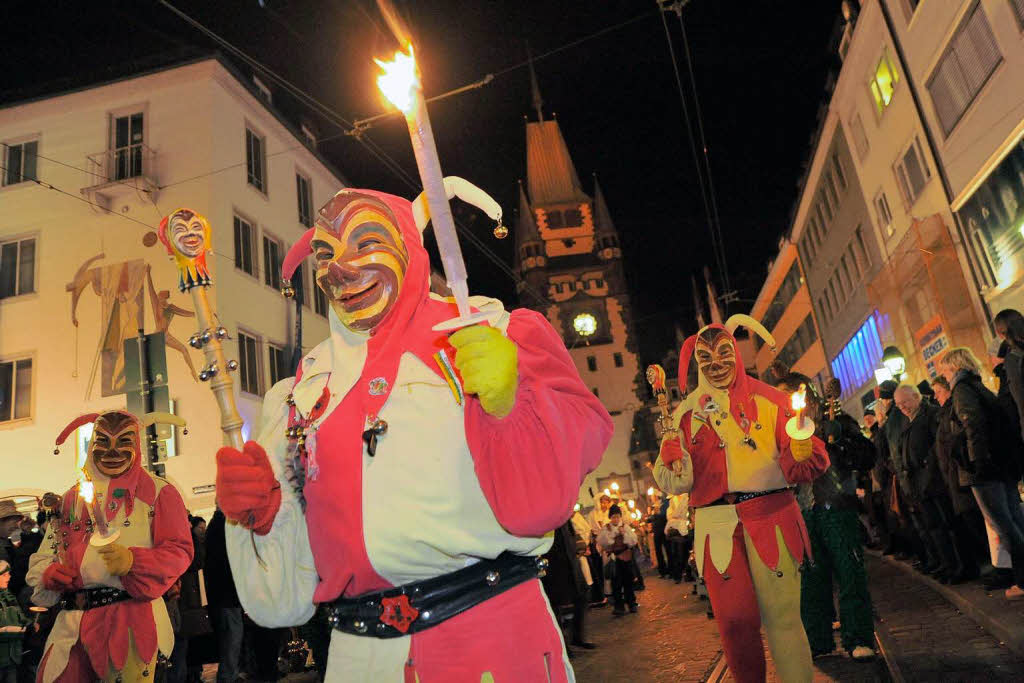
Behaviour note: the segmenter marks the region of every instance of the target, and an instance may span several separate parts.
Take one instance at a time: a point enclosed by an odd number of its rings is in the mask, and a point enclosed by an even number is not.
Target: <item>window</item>
[[[582,213],[577,209],[569,209],[564,212],[564,223],[565,227],[580,227],[583,223]]]
[[[827,193],[822,189],[819,193],[820,205],[823,209],[827,220],[822,222],[822,226],[827,226],[829,222],[831,222],[834,217],[834,204],[830,202]]]
[[[615,367],[623,367],[624,363],[622,353],[617,352],[613,354],[613,358]]]
[[[235,267],[251,275],[256,277],[255,232],[254,226],[250,223],[236,215],[234,219],[234,233]]]
[[[250,129],[246,127],[246,148],[247,182],[261,192],[266,193],[265,173],[266,169],[265,140]]]
[[[913,15],[917,8],[920,3],[920,0],[903,0],[904,12],[906,19],[909,21]]]
[[[841,278],[848,294],[850,292],[857,281],[851,273],[847,256],[845,253],[840,260],[840,270]]]
[[[1014,13],[1020,28],[1024,30],[1024,0],[1010,0],[1011,8]]]
[[[316,148],[317,144],[317,139],[316,135],[310,127],[303,123],[300,127],[300,131],[307,141],[311,147]]]
[[[0,362],[0,423],[23,419],[32,418],[32,401],[33,381],[32,368],[33,364],[31,358],[23,358]]]
[[[919,139],[915,137],[914,141],[894,167],[897,179],[907,205],[911,206],[920,194],[931,175],[922,152]]]
[[[37,153],[38,141],[34,140],[17,144],[4,145],[6,152],[4,159],[3,185],[6,186],[37,179]]]
[[[589,371],[593,372],[597,372],[597,361],[595,356],[587,356],[587,363]]]
[[[547,214],[547,224],[550,229],[558,229],[563,227],[563,217],[561,211],[549,211]]]
[[[865,271],[870,267],[871,263],[870,254],[866,248],[866,244],[863,235],[862,227],[858,226],[855,231],[855,242],[861,269]]]
[[[847,186],[847,179],[840,159],[838,153],[834,153],[832,156],[832,162],[835,173],[835,177],[838,181],[840,191],[845,190]]]
[[[130,115],[118,117],[113,120],[112,143],[114,170],[114,180],[121,180],[141,176],[143,172],[143,113],[139,112]]]
[[[0,243],[0,299],[27,294],[34,292],[36,238],[27,238]]]
[[[980,3],[975,4],[950,40],[945,52],[939,60],[927,85],[932,98],[936,114],[946,135],[952,131],[1002,59],[1001,55]]]
[[[875,197],[874,202],[877,213],[879,224],[885,231],[887,236],[891,236],[894,231],[892,224],[892,215],[885,193],[881,191]]]
[[[816,202],[815,210],[815,214],[818,220],[818,224],[820,228],[822,228],[821,232],[824,232],[824,228],[827,224],[823,210],[822,206],[822,202]]]
[[[836,190],[834,178],[831,170],[825,172],[823,178],[823,182],[825,189],[825,191],[832,205],[838,209],[839,204],[838,195]]]
[[[851,241],[848,245],[846,254],[846,258],[856,282],[859,282],[863,274],[863,266],[855,251],[854,241]]]
[[[258,338],[250,335],[239,330],[238,334],[239,354],[239,378],[241,390],[254,395],[262,395],[259,344]]]
[[[995,287],[998,283],[995,268],[988,250],[985,239],[981,231],[974,225],[970,225],[971,229],[970,240],[975,259],[979,264],[979,273],[983,287]]]
[[[805,353],[817,339],[812,317],[808,315],[781,349],[778,355],[778,359],[790,367],[796,364]]]
[[[885,50],[880,58],[869,84],[870,89],[876,106],[876,112],[880,118],[891,101],[894,92],[895,86],[899,79],[898,74],[889,58],[887,50]]]
[[[329,305],[326,293],[323,290],[317,283],[314,276],[314,280],[311,287],[313,294],[313,298],[314,312],[324,317],[328,317],[328,309]]]
[[[268,343],[268,351],[270,375],[270,386],[274,385],[281,380],[290,377],[293,373],[291,372],[287,349]]]
[[[278,291],[281,289],[281,275],[282,253],[283,249],[281,243],[277,240],[265,234],[263,235],[263,257],[264,283]]]
[[[869,150],[869,145],[862,120],[859,113],[854,115],[851,121],[851,126],[854,144],[860,159],[863,160]]]
[[[298,214],[298,219],[301,224],[307,227],[311,227],[313,225],[311,208],[312,202],[310,183],[308,179],[297,173],[296,175]]]
[[[831,312],[827,306],[827,299],[824,295],[818,298],[818,309],[821,313],[824,322],[827,323],[831,320]]]

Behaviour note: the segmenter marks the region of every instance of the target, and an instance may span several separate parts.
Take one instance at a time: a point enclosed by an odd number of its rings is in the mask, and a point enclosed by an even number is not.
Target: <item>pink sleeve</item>
[[[787,481],[792,484],[809,483],[823,474],[830,467],[830,462],[824,442],[817,437],[812,437],[812,455],[808,459],[798,462],[793,456],[790,444],[791,440],[786,432],[785,425],[788,420],[785,409],[779,409],[776,424],[776,438],[780,454],[778,462]]]
[[[160,490],[154,505],[154,515],[151,528],[153,544],[151,548],[131,547],[133,562],[130,572],[121,579],[125,590],[135,598],[155,599],[161,597],[187,569],[193,557],[194,552],[187,514],[180,494],[174,486],[167,484]]]
[[[561,339],[545,318],[532,310],[517,309],[512,312],[506,335],[518,345],[519,382],[515,405],[507,417],[498,419],[486,414],[476,397],[468,396],[465,411],[465,430],[477,477],[487,500],[500,524],[510,533],[522,536],[540,536],[557,527],[569,518],[585,475],[596,468],[612,435],[612,420],[601,403],[584,385]]]

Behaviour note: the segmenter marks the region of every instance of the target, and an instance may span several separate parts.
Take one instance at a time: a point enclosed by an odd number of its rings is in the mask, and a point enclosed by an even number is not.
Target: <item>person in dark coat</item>
[[[903,494],[896,475],[900,468],[897,461],[900,456],[898,446],[900,436],[907,420],[894,404],[893,397],[898,384],[892,380],[886,380],[879,385],[879,392],[875,410],[879,428],[874,440],[877,452],[874,474],[884,498],[886,525],[889,535],[889,542],[883,553],[888,554],[895,554],[898,559],[910,559],[912,551],[917,547],[916,538],[911,522],[906,517],[902,502]]]
[[[201,517],[190,517],[194,552],[191,564],[180,578],[180,590],[178,598],[178,607],[182,625],[176,636],[167,678],[169,683],[196,683],[201,680],[202,663],[191,645],[201,636],[210,633],[209,617],[206,609],[202,604],[202,597],[199,571],[203,568],[205,561],[205,544],[202,540],[206,522]]]
[[[1006,590],[1006,598],[1014,600],[1024,599],[1024,521],[1017,484],[1020,474],[1017,455],[1023,447],[1020,434],[1012,429],[995,396],[981,383],[979,362],[968,347],[956,347],[946,352],[939,364],[940,370],[952,387],[953,412],[950,428],[955,440],[953,453],[960,467],[966,471],[972,491],[985,519],[996,532],[1002,545],[1009,549],[1016,583]]]
[[[239,661],[243,631],[242,611],[228,561],[225,537],[225,515],[217,508],[207,527],[205,537],[205,556],[204,575],[207,593],[209,615],[218,645],[218,662],[217,683],[233,683],[239,674]]]
[[[934,449],[937,463],[950,501],[952,516],[952,531],[963,568],[963,575],[950,577],[950,583],[957,583],[977,578],[979,574],[979,558],[987,558],[989,553],[988,540],[983,518],[967,482],[966,475],[960,469],[953,456],[954,440],[951,430],[953,407],[948,381],[941,375],[932,380],[932,388],[940,407]]]
[[[573,611],[571,644],[575,647],[589,650],[598,647],[593,643],[586,641],[584,634],[584,626],[588,603],[587,595],[588,587],[583,574],[579,558],[585,554],[587,547],[586,541],[578,536],[570,519],[555,530],[552,547],[545,556],[549,563],[546,575],[542,579],[542,584],[549,601],[556,613],[562,608],[572,607]],[[572,650],[567,648],[570,657],[574,657]]]
[[[666,535],[667,513],[669,501],[666,495],[656,511],[647,518],[651,526],[654,544],[655,559],[659,576],[663,578],[670,578],[671,574],[668,561]]]
[[[941,582],[962,581],[966,570],[951,530],[953,525],[953,511],[935,452],[935,445],[941,408],[923,398],[916,387],[904,385],[895,390],[895,403],[910,421],[901,436],[902,463],[905,469],[898,473],[903,487],[908,493],[908,506],[913,521],[931,562],[920,570],[935,575]]]
[[[1022,436],[1024,439],[1024,315],[1014,309],[1004,309],[997,314],[994,320],[996,334],[1008,344],[1008,349],[1004,359],[1005,373],[1007,388],[1014,401]]]

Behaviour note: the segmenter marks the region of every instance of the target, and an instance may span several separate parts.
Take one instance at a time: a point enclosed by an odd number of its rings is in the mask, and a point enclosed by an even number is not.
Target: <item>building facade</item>
[[[206,215],[212,226],[212,303],[230,337],[225,342],[225,355],[240,362],[233,383],[247,438],[258,431],[262,396],[275,381],[291,373],[298,310],[302,313],[302,347],[307,350],[328,335],[327,301],[313,285],[308,267],[298,277],[304,291],[300,307],[280,295],[280,261],[287,248],[311,225],[315,210],[346,182],[318,153],[308,129],[295,128],[275,110],[268,92],[218,58],[205,58],[104,84],[0,107],[0,142],[4,143],[4,181],[0,190],[0,468],[5,474],[0,497],[65,490],[76,478],[76,464],[88,435],[81,430],[54,456],[54,438],[67,422],[83,412],[125,407],[130,385],[123,345],[141,330],[166,334],[167,384],[173,410],[188,421],[188,435],[173,434],[165,469],[193,511],[212,507],[216,451],[222,442],[216,403],[208,386],[196,378],[204,357],[186,343],[196,330],[191,297],[178,291],[178,272],[153,232],[163,216],[184,205]]]
[[[557,120],[544,120],[535,86],[538,120],[526,124],[527,158],[527,185],[520,188],[517,227],[517,270],[521,277],[521,303],[544,314],[561,336],[583,380],[606,407],[615,423],[615,433],[597,470],[589,475],[581,487],[580,502],[584,507],[593,504],[593,495],[615,482],[624,496],[633,497],[645,491],[643,461],[629,458],[635,413],[641,402],[638,396],[640,372],[631,317],[630,295],[623,267],[618,235],[602,191],[595,177],[593,198],[584,191]]]

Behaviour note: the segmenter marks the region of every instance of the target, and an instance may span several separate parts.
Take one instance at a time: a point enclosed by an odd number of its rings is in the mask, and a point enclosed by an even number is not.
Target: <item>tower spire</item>
[[[598,233],[615,233],[616,230],[606,203],[596,172],[593,173],[594,185],[594,215],[595,225]]]
[[[532,52],[527,44],[528,61],[531,83],[531,88],[533,105],[536,110],[539,122],[544,122],[542,108],[543,102],[540,93],[535,71],[533,65]]]

